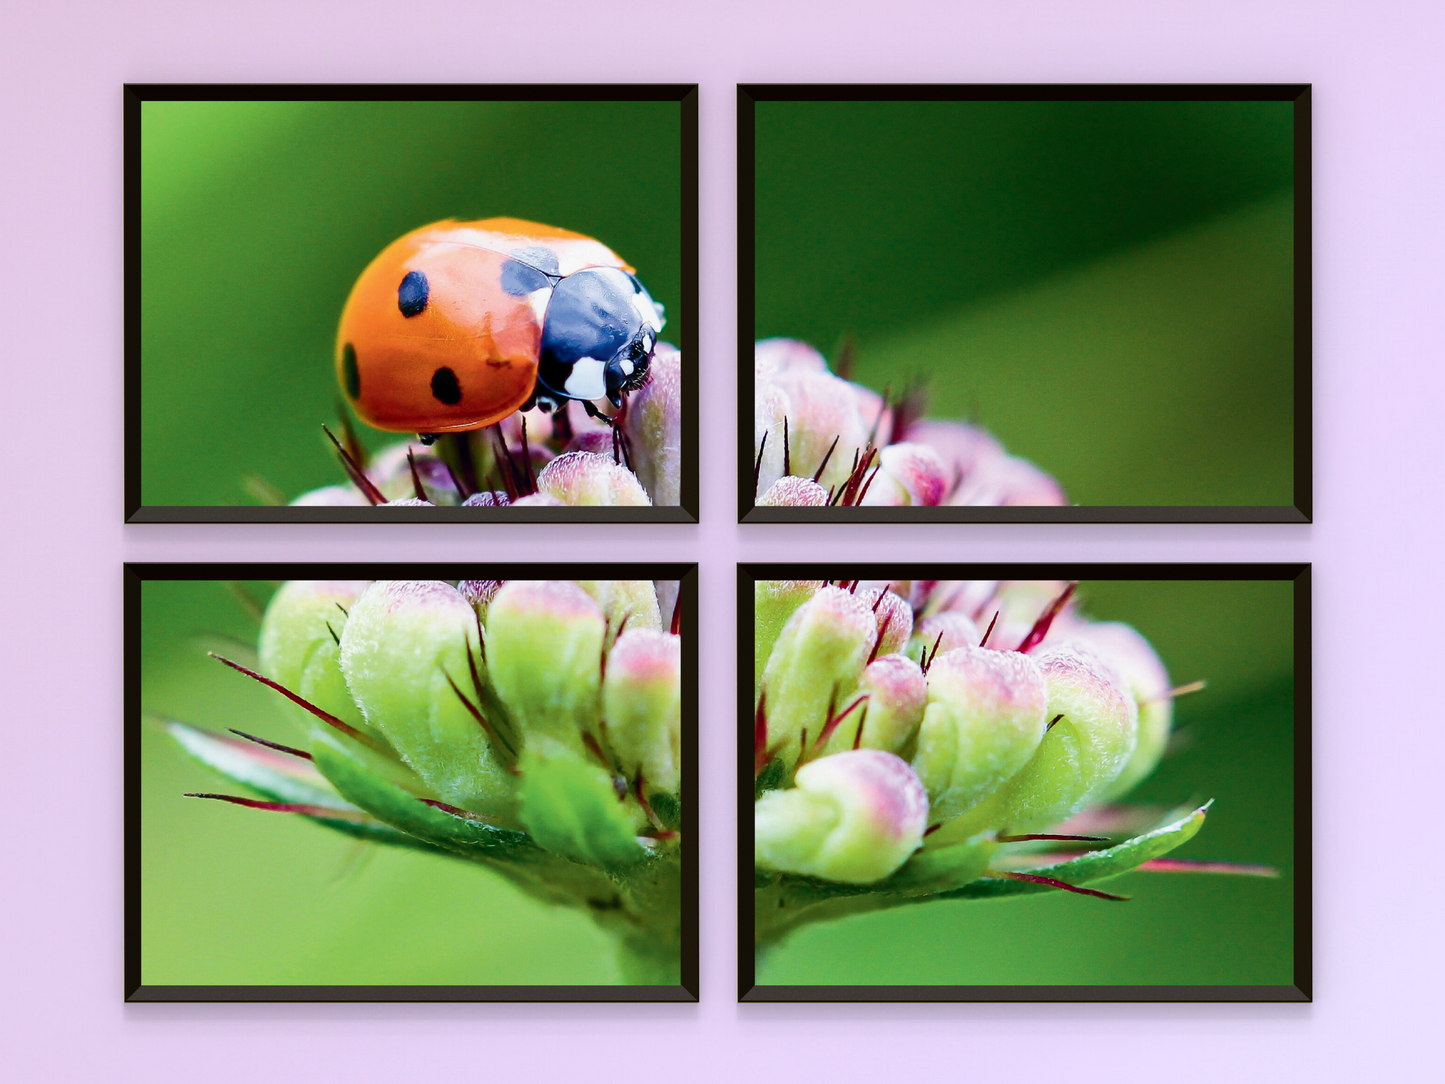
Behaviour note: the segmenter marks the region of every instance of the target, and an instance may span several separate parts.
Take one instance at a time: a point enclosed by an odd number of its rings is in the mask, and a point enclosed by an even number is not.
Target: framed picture
[[[1311,209],[1310,88],[1306,85],[787,85],[739,86],[739,517],[744,522],[1302,522],[1311,521]]]
[[[696,565],[129,564],[125,567],[126,679],[125,762],[125,995],[127,1001],[696,1001],[698,992]]]
[[[697,98],[695,85],[536,85],[129,85],[125,89],[126,522],[695,522],[697,517]]]
[[[858,565],[739,565],[739,996],[742,1001],[1311,1001],[1310,571],[1308,565]]]

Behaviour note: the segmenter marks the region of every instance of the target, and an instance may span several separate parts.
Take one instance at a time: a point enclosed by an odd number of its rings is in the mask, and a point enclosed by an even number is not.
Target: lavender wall
[[[1150,1080],[1427,1078],[1435,1053],[1441,876],[1433,859],[1445,731],[1435,699],[1441,599],[1441,260],[1445,125],[1438,79],[1445,18],[1432,3],[889,2],[549,3],[16,3],[7,3],[0,42],[5,390],[0,400],[14,452],[4,635],[3,935],[5,1068],[12,1079],[301,1081],[507,1076],[523,1079],[733,1079],[766,1072],[837,1081],[902,1076]],[[566,557],[581,543],[599,557],[635,555],[703,562],[703,1003],[692,1006],[124,1006],[121,1001],[120,561],[453,558],[506,553]],[[862,553],[907,559],[1308,560],[1315,562],[1316,1003],[1311,1006],[737,1006],[734,982],[732,567],[736,560],[837,558]],[[121,81],[603,81],[615,78],[701,82],[704,524],[701,528],[121,527]],[[1082,81],[1313,81],[1315,89],[1316,526],[1310,527],[1142,527],[738,528],[734,523],[734,82],[771,80]]]

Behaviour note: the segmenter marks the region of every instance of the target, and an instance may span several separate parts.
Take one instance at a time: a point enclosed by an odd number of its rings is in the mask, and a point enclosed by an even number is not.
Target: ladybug
[[[411,231],[384,249],[360,275],[344,306],[336,342],[335,369],[356,414],[376,429],[419,433],[428,443],[439,434],[477,429],[534,406],[550,413],[575,398],[591,416],[611,421],[592,401],[605,398],[619,408],[624,394],[643,386],[664,319],[662,306],[655,303],[624,261],[602,243],[581,234],[518,219],[494,218],[469,222],[446,220]]]

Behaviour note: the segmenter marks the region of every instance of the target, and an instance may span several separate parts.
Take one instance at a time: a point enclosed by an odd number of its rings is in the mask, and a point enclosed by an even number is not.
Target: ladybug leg
[[[591,400],[581,400],[584,409],[589,416],[595,419],[602,421],[610,427],[614,424],[613,418],[598,409]]]

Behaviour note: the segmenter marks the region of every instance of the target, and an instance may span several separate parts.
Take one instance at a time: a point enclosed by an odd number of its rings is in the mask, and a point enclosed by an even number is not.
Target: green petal
[[[537,844],[556,854],[609,869],[631,865],[648,854],[638,841],[627,808],[618,798],[605,771],[562,752],[546,755],[530,750],[523,755],[520,794],[520,818]]]

